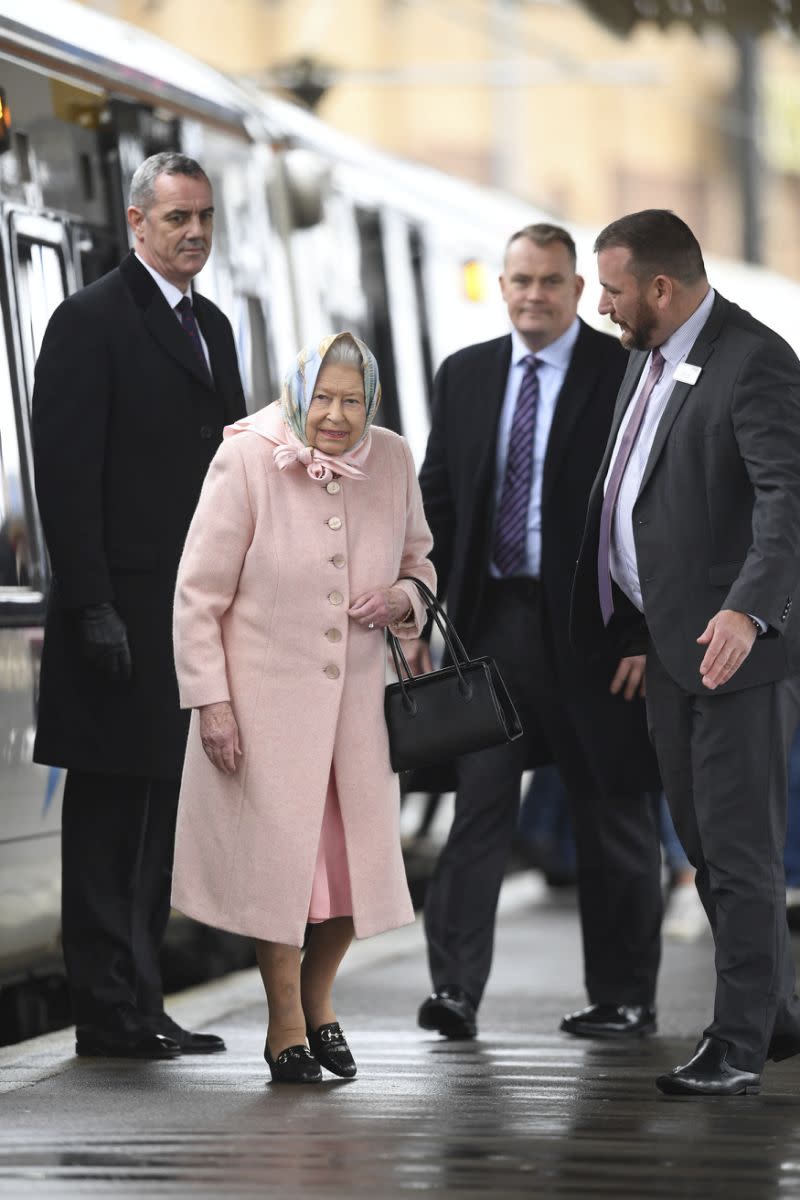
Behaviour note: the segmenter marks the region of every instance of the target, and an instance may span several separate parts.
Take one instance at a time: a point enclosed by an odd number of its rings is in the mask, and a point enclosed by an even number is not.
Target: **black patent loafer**
[[[170,1038],[177,1043],[182,1054],[208,1054],[226,1051],[225,1041],[217,1035],[198,1033],[183,1029],[171,1018],[166,1014],[162,1014],[157,1023],[157,1028],[159,1033]]]
[[[668,1095],[729,1097],[737,1095],[758,1094],[760,1090],[760,1075],[740,1070],[726,1061],[730,1048],[727,1043],[712,1037],[707,1037],[700,1042],[692,1059],[688,1063],[656,1078],[656,1086],[663,1093]]]
[[[476,1007],[468,995],[460,988],[453,986],[445,986],[432,993],[423,1003],[418,1012],[417,1022],[420,1027],[427,1030],[434,1030],[452,1040],[462,1040],[476,1038],[477,1032]]]
[[[80,1056],[96,1057],[122,1058],[157,1061],[173,1059],[181,1054],[180,1048],[174,1040],[161,1034],[146,1032],[122,1034],[96,1030],[80,1030],[76,1038],[76,1054]]]
[[[657,1029],[655,1008],[648,1006],[600,1004],[592,1004],[585,1008],[570,1014],[565,1015],[560,1024],[560,1029],[575,1036],[593,1038],[638,1038],[654,1034]]]
[[[273,1059],[267,1042],[264,1051],[264,1057],[270,1069],[272,1082],[281,1083],[315,1083],[321,1081],[322,1075],[319,1063],[304,1044],[293,1045],[283,1050]]]
[[[316,1031],[308,1030],[308,1040],[312,1054],[323,1068],[342,1078],[353,1078],[357,1072],[357,1067],[343,1032],[338,1022],[331,1022],[320,1026]]]

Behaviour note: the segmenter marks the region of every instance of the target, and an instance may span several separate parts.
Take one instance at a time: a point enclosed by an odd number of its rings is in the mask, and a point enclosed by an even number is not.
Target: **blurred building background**
[[[598,227],[622,213],[648,206],[671,207],[691,224],[707,252],[756,261],[800,280],[800,43],[795,0],[469,0],[224,0],[84,0],[89,6],[138,25],[227,72],[300,97],[323,120],[382,149],[515,194],[564,220]]]

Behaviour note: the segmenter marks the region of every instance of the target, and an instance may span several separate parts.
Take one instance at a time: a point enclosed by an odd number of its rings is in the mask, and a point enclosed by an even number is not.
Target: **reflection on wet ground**
[[[569,901],[524,904],[501,922],[494,971],[480,1016],[480,1038],[473,1043],[448,1043],[416,1029],[413,1016],[428,987],[420,940],[391,962],[355,969],[340,979],[338,1010],[359,1063],[358,1079],[302,1088],[271,1086],[262,1060],[263,1010],[253,977],[253,1003],[209,1024],[229,1042],[227,1055],[154,1064],[77,1060],[51,1042],[27,1044],[24,1055],[0,1059],[0,1196],[181,1196],[382,1197],[431,1193],[446,1196],[614,1198],[686,1197],[765,1198],[800,1197],[800,1059],[767,1068],[760,1097],[693,1101],[660,1097],[653,1085],[655,1074],[685,1059],[709,1012],[712,980],[710,942],[667,947],[658,1001],[662,1036],[632,1045],[580,1042],[557,1032],[559,1016],[582,1001],[577,923]]]

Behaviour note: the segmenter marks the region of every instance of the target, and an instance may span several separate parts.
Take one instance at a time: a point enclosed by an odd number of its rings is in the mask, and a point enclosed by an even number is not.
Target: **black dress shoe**
[[[270,1069],[272,1081],[280,1083],[313,1083],[321,1081],[322,1075],[319,1063],[304,1044],[287,1047],[273,1059],[267,1042],[264,1049],[264,1057]]]
[[[123,1058],[146,1060],[163,1060],[178,1057],[181,1052],[179,1045],[172,1039],[161,1034],[140,1031],[135,1033],[111,1032],[93,1029],[82,1029],[77,1032],[76,1043],[76,1054],[80,1056]]]
[[[184,1029],[165,1013],[157,1019],[156,1028],[161,1035],[168,1037],[176,1043],[183,1054],[207,1054],[225,1051],[226,1047],[224,1040],[217,1035],[196,1033]]]
[[[565,1015],[560,1024],[560,1029],[576,1036],[595,1038],[638,1038],[656,1033],[656,1015],[654,1007],[604,1004],[593,1004],[581,1010]]]
[[[730,1049],[727,1043],[713,1037],[706,1037],[698,1044],[695,1054],[689,1062],[656,1079],[656,1086],[665,1094],[683,1095],[730,1096],[745,1094],[758,1094],[760,1090],[760,1076],[754,1073],[742,1071],[727,1063],[726,1059]]]
[[[323,1068],[343,1078],[353,1078],[357,1072],[357,1067],[343,1032],[338,1022],[331,1022],[320,1026],[316,1031],[307,1030],[310,1051]]]
[[[424,1029],[437,1031],[449,1039],[458,1040],[475,1038],[477,1034],[476,1007],[468,995],[460,988],[453,986],[445,986],[432,993],[423,1003],[418,1012],[418,1025]]]

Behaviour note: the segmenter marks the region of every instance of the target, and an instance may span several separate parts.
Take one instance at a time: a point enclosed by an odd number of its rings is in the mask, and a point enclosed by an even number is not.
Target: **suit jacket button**
[[[342,526],[342,520],[338,516],[334,516],[328,519],[327,523],[330,529],[335,531],[340,529]]]
[[[325,632],[326,639],[333,643],[337,643],[341,641],[342,635],[340,630],[332,627]]]
[[[212,426],[207,425],[203,425],[200,429],[200,437],[205,440],[210,439],[214,436],[214,430]]]
[[[325,675],[330,679],[335,680],[339,678],[340,672],[339,668],[334,664],[329,664],[324,669]]]
[[[343,600],[343,596],[341,592],[335,590],[328,594],[329,601],[332,605],[337,606],[342,604]]]

